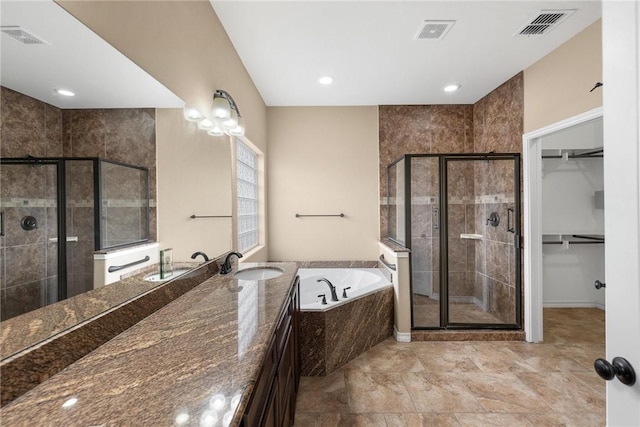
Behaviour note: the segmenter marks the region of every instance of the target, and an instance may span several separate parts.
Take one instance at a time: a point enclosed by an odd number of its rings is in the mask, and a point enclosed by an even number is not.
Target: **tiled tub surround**
[[[267,281],[237,281],[230,275],[224,276],[216,275],[130,328],[96,350],[0,410],[0,415],[5,425],[174,425],[178,416],[186,421],[181,425],[198,425],[205,416],[230,417],[230,426],[239,425],[258,373],[262,365],[279,316],[290,294],[297,270],[295,263],[269,263],[265,264],[243,264],[242,269],[263,266],[276,267],[285,271],[281,276]],[[217,395],[224,396],[219,412],[213,411],[211,399]],[[61,406],[74,396],[78,403],[69,407]]]
[[[156,240],[155,110],[151,109],[115,109],[63,110],[7,88],[0,87],[0,116],[2,122],[0,152],[0,157],[99,157],[150,168],[150,240]],[[37,168],[26,167],[17,174],[3,167],[0,183],[2,190],[0,203],[6,217],[29,214],[37,217],[44,228],[36,233],[31,232],[29,240],[24,241],[19,226],[15,239],[0,237],[0,273],[3,319],[20,314],[11,307],[38,308],[42,301],[54,301],[57,297],[53,284],[57,281],[56,244],[46,240],[57,235],[55,224],[55,171],[52,176],[47,167]],[[92,288],[91,267],[94,247],[92,178],[87,178],[87,167],[78,162],[74,162],[75,167],[67,172],[68,194],[67,225],[69,236],[77,236],[79,240],[68,247],[68,275],[69,296]],[[118,215],[124,209],[108,207],[110,215]],[[17,268],[7,260],[23,260]],[[25,186],[24,181],[34,185]]]
[[[372,293],[359,297],[355,295],[346,302],[323,311],[308,311],[302,304],[300,334],[301,370],[302,376],[321,376],[329,374],[393,334],[393,286],[389,283]],[[301,301],[304,302],[305,271],[300,269],[301,285],[300,283]],[[340,299],[342,287],[350,285],[344,281],[340,287],[332,280],[338,288]],[[319,269],[308,270],[313,273],[320,271]],[[331,296],[327,291],[327,301]],[[314,274],[306,276],[313,278]],[[325,276],[331,276],[328,272]]]
[[[218,265],[215,260],[205,264],[179,264],[175,266],[193,268],[190,272],[163,283],[144,281],[146,275],[157,272],[157,266],[148,267],[115,283],[59,302],[2,322],[1,348],[2,358],[0,365],[2,405],[6,404],[54,375],[130,327],[217,273]]]

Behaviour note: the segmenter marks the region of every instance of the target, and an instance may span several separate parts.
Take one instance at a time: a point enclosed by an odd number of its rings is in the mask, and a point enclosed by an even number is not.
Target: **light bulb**
[[[185,120],[189,121],[190,122],[197,122],[204,118],[204,117],[197,109],[185,106],[183,112]]]
[[[214,96],[212,107],[212,117],[218,119],[222,120],[226,120],[230,118],[231,114],[231,108],[230,104],[228,100],[220,96]]]
[[[214,126],[213,122],[206,118],[201,120],[198,123],[198,127],[199,129],[207,131],[212,129]]]
[[[207,133],[212,136],[220,136],[224,135],[224,132],[221,126],[218,122],[214,121],[213,122],[213,126]]]
[[[234,128],[230,129],[229,133],[234,136],[243,136],[245,132],[245,129],[244,120],[242,116],[238,117],[238,122],[236,126]]]
[[[230,129],[234,129],[238,124],[238,115],[236,110],[232,108],[230,117],[222,122],[222,125],[226,128],[230,130]]]

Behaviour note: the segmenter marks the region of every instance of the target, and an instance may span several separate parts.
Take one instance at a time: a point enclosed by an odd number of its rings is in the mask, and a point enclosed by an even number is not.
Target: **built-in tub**
[[[321,376],[329,374],[393,334],[393,286],[380,269],[372,268],[303,268],[298,270],[300,278],[301,312],[301,336],[300,340],[301,362],[301,375],[306,376]],[[322,278],[328,279],[336,288],[338,302],[331,301],[330,287],[324,282],[316,282]],[[322,294],[326,295],[327,305],[321,304]],[[348,287],[347,298],[342,298],[343,290]]]
[[[310,269],[299,269],[301,307],[301,311],[325,311],[371,294],[392,285],[379,268],[312,268]],[[329,286],[324,282],[317,282],[317,279],[328,279],[336,287],[336,291],[339,301],[335,302],[331,300],[331,292]],[[325,294],[327,304],[322,304],[322,297],[318,296]],[[347,298],[342,297],[346,288]]]

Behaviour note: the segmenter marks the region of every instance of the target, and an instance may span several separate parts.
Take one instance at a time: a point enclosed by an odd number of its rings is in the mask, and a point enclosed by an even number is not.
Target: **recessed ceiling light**
[[[64,89],[54,89],[54,92],[60,95],[71,97],[75,96],[75,93],[71,91]]]
[[[443,90],[446,92],[454,92],[460,89],[461,85],[457,84],[452,84],[444,87]]]
[[[333,83],[333,78],[329,76],[324,76],[320,78],[319,77],[318,82],[321,84],[325,85],[329,85]]]

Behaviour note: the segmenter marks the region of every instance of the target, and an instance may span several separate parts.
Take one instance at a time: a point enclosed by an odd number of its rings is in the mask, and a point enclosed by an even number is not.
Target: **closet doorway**
[[[536,342],[543,341],[545,332],[556,342],[569,341],[576,337],[575,330],[596,330],[590,340],[604,342],[605,277],[604,264],[604,202],[602,109],[598,109],[524,136],[525,216],[525,330],[528,341]]]

